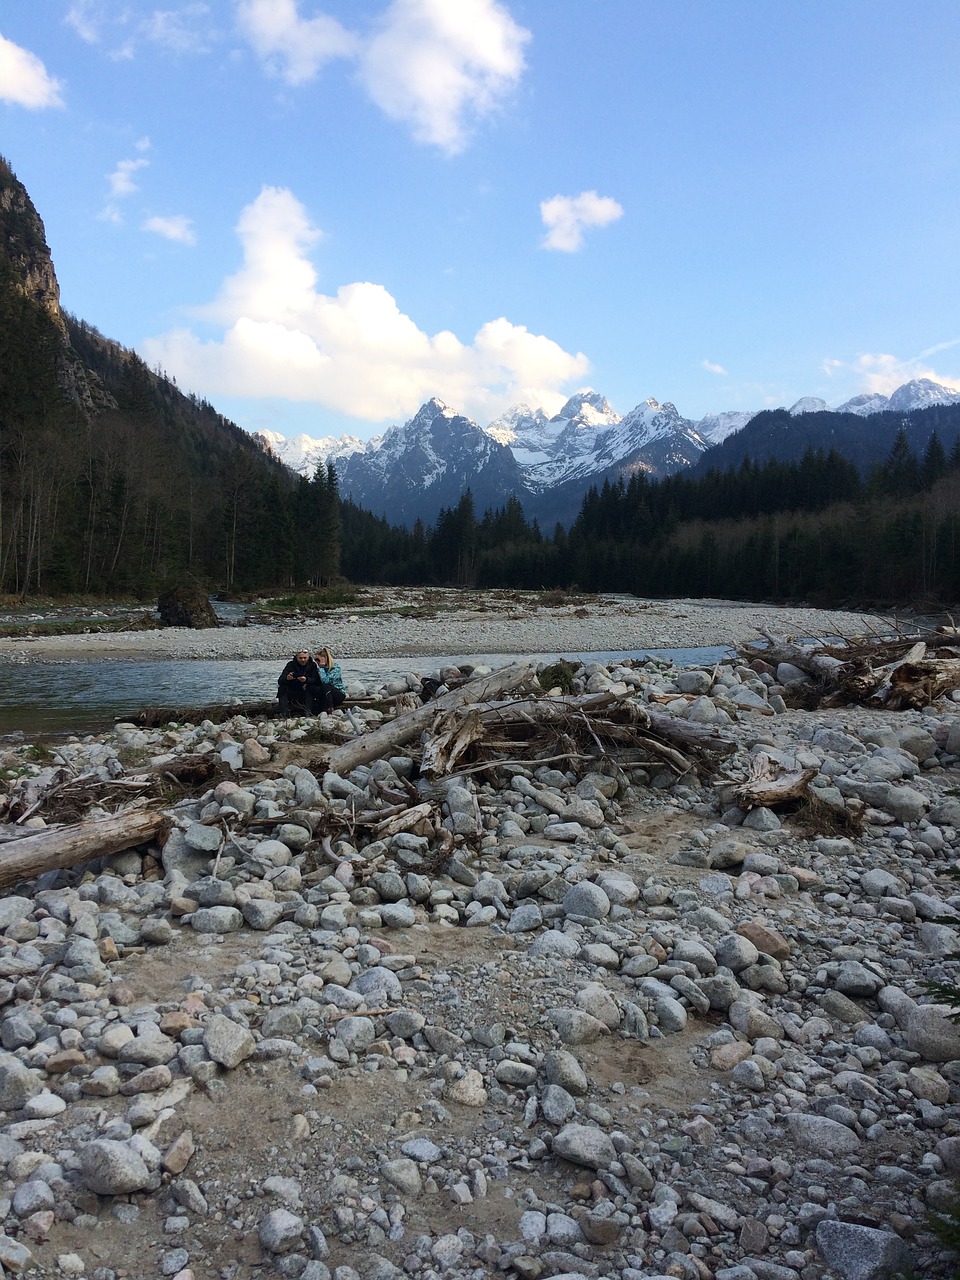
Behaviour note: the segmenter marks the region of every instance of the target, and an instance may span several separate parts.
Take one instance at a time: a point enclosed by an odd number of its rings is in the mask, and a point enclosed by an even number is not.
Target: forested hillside
[[[673,476],[657,482],[640,475],[590,491],[570,532],[559,526],[548,536],[526,519],[517,500],[477,518],[470,493],[429,528],[399,529],[346,503],[343,526],[344,570],[351,576],[399,583],[446,582],[492,586],[632,592],[641,595],[807,600],[825,604],[947,604],[960,600],[960,446],[948,456],[934,433],[919,460],[901,431],[884,463],[862,478],[857,467],[836,453],[811,450],[798,462],[750,462],[701,477]]]
[[[884,411],[862,416],[854,413],[828,410],[794,414],[785,409],[765,410],[755,415],[744,427],[704,453],[693,472],[698,476],[739,466],[746,459],[762,463],[769,460],[799,461],[808,450],[835,451],[854,464],[864,476],[891,449],[898,434],[902,431],[911,449],[921,457],[932,433],[936,433],[945,449],[951,452],[960,434],[960,404],[935,404],[902,412]]]
[[[259,449],[252,438],[204,402],[182,394],[168,379],[148,369],[140,358],[60,310],[56,281],[42,224],[22,186],[0,160],[0,591],[15,594],[128,593],[150,597],[164,583],[188,571],[217,587],[239,589],[326,581],[339,568],[339,503],[333,471],[307,482]]]

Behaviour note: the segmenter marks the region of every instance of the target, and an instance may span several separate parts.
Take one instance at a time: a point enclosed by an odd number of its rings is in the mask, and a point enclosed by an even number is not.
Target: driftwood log
[[[498,753],[533,750],[535,759],[538,751],[549,747],[557,759],[600,758],[625,748],[643,748],[646,754],[681,774],[699,765],[708,765],[735,751],[735,744],[716,730],[649,708],[632,697],[605,690],[597,693],[527,697],[447,710],[434,725],[422,751],[421,774],[438,776],[455,771],[468,748],[475,747],[486,755],[491,765],[498,764]]]
[[[420,707],[404,713],[375,729],[361,735],[330,752],[325,761],[328,769],[344,777],[354,768],[381,758],[396,748],[405,745],[434,723],[438,713],[469,704],[480,705],[529,683],[534,678],[534,667],[526,663],[515,663],[490,674],[470,681]]]
[[[157,837],[168,820],[160,811],[138,807],[113,816],[80,823],[76,825],[39,832],[0,846],[0,891],[22,881],[34,878],[50,870],[70,867],[125,850],[150,841]]]
[[[742,655],[774,665],[786,662],[809,674],[822,688],[825,705],[855,703],[895,710],[907,708],[917,709],[929,705],[939,697],[960,687],[960,659],[949,648],[944,655],[938,654],[939,645],[934,642],[932,648],[926,639],[896,637],[885,641],[872,636],[847,639],[841,644],[804,645],[763,632],[767,644],[762,648],[748,646],[741,650]]]
[[[782,766],[764,753],[759,753],[751,759],[748,779],[734,788],[734,797],[738,805],[745,810],[761,807],[772,808],[803,797],[807,794],[810,782],[817,772],[816,768],[793,771],[784,770]]]

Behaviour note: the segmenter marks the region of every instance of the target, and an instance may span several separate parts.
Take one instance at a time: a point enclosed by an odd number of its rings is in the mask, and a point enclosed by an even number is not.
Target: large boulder
[[[165,625],[198,629],[219,627],[219,622],[206,591],[194,580],[185,580],[159,595],[158,608],[161,620]]]

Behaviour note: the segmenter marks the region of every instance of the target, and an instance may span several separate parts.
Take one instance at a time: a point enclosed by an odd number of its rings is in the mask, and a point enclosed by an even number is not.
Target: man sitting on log
[[[278,698],[280,714],[285,717],[295,714],[312,714],[314,706],[314,702],[320,683],[319,671],[308,650],[299,650],[285,666],[278,681]]]

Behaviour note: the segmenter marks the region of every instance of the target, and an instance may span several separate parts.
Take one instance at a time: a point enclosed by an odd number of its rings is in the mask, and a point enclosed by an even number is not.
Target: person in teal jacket
[[[334,659],[329,647],[323,647],[315,652],[314,659],[319,675],[319,683],[314,690],[314,711],[331,711],[343,703],[346,695],[341,669]]]

